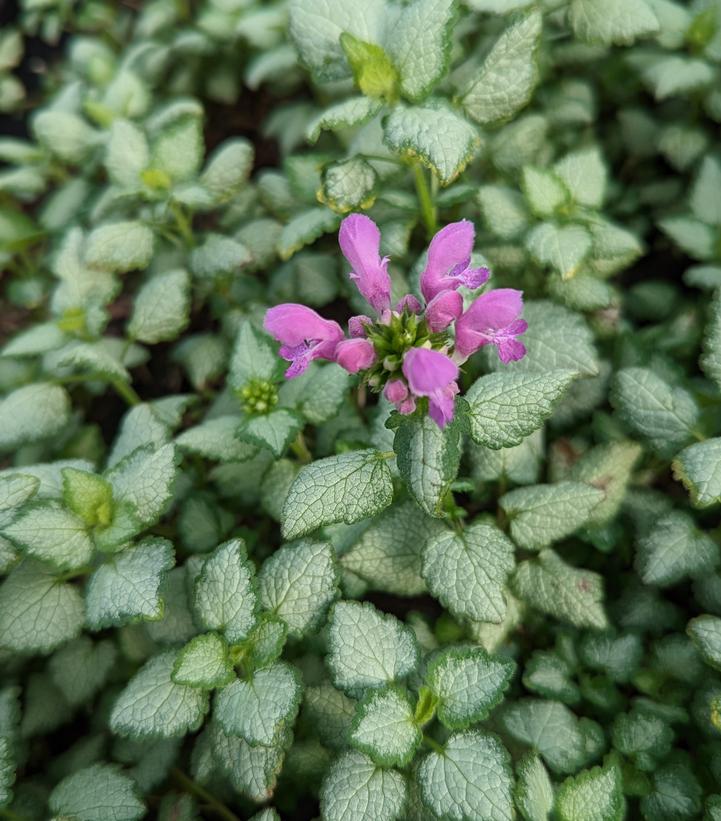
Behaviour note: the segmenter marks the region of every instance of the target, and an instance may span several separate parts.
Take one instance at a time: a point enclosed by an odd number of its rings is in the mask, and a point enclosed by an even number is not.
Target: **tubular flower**
[[[497,289],[477,298],[456,322],[456,340],[455,349],[463,357],[468,357],[484,345],[491,344],[496,346],[501,361],[505,363],[521,359],[526,354],[526,347],[515,338],[527,330],[527,322],[521,318],[522,308],[522,292],[514,289]]]
[[[343,332],[338,323],[323,318],[313,310],[301,304],[287,303],[272,308],[267,311],[264,321],[264,329],[281,344],[280,356],[292,363],[285,374],[288,379],[300,375],[308,366],[311,361],[318,358],[333,359],[336,347],[344,337]]]
[[[391,280],[387,271],[388,257],[380,258],[380,246],[381,234],[376,224],[367,216],[360,214],[352,214],[343,220],[339,233],[339,243],[343,254],[352,267],[350,278],[356,285],[361,294],[371,306],[379,314],[390,307],[391,293]]]
[[[429,397],[429,414],[442,429],[454,416],[454,398],[459,390],[456,381],[459,375],[459,368],[445,353],[425,348],[413,348],[405,354],[402,369],[412,395],[419,397]]]
[[[474,226],[466,219],[446,226],[435,234],[430,244],[427,256],[427,263],[420,280],[422,294],[428,303],[442,291],[456,289],[462,285],[470,289],[478,288],[488,280],[490,273],[486,267],[471,268],[471,257],[475,235]]]
[[[490,274],[485,267],[472,267],[471,261],[475,232],[472,224],[465,220],[447,225],[432,238],[420,283],[425,305],[414,295],[408,293],[391,308],[391,285],[387,257],[380,258],[380,231],[373,221],[363,214],[352,214],[343,220],[338,237],[341,249],[352,268],[349,276],[375,313],[376,320],[364,314],[349,318],[347,339],[337,323],[323,318],[310,308],[296,304],[278,305],[267,312],[263,327],[281,344],[280,355],[292,363],[285,373],[289,379],[302,373],[313,359],[322,358],[334,361],[351,373],[359,373],[372,390],[381,392],[402,415],[412,414],[420,407],[443,429],[454,417],[460,364],[483,345],[494,344],[504,364],[522,358],[526,351],[518,338],[528,327],[522,317],[522,292],[511,289],[497,289],[474,298],[464,312],[464,297],[458,290],[461,286],[473,290],[485,283]]]

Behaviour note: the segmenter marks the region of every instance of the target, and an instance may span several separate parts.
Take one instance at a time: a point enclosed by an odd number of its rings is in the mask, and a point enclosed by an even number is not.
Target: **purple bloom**
[[[409,313],[418,314],[422,313],[423,308],[419,300],[413,294],[407,294],[399,300],[394,309],[397,313],[401,313],[405,310],[409,312]]]
[[[454,412],[454,399],[459,390],[456,381],[459,374],[458,366],[444,353],[424,348],[412,348],[405,355],[402,368],[403,373],[407,380],[410,391],[416,397],[424,396],[429,398],[429,412],[434,421],[442,428],[453,419]]]
[[[313,310],[301,304],[287,303],[273,307],[267,311],[264,321],[264,329],[274,338],[281,343],[280,356],[292,363],[285,373],[287,378],[293,378],[304,372],[311,361],[318,358],[333,359],[337,345],[344,337],[343,332],[338,323],[323,318]]]
[[[463,310],[463,299],[457,291],[451,290],[439,292],[427,305],[425,315],[428,326],[432,333],[437,333],[444,330],[462,314]]]
[[[421,290],[426,302],[430,302],[435,296],[445,290],[454,290],[463,285],[473,290],[487,281],[491,273],[485,268],[470,268],[475,232],[473,224],[465,219],[446,226],[434,235],[429,247],[426,266],[421,276]]]
[[[523,305],[522,292],[514,289],[498,289],[479,296],[463,315],[456,321],[455,328],[456,337],[455,350],[464,357],[468,357],[484,345],[490,344],[496,345],[500,360],[505,363],[521,359],[526,354],[526,347],[515,338],[527,331],[527,322],[521,318]]]
[[[341,224],[339,234],[339,243],[342,251],[352,268],[349,275],[362,295],[379,315],[390,307],[391,291],[390,277],[387,271],[388,257],[380,258],[380,232],[376,224],[367,216],[354,213],[345,218]]]
[[[361,370],[369,368],[374,362],[376,358],[375,350],[372,344],[367,340],[360,337],[341,341],[337,346],[335,350],[335,361],[350,373],[354,374]]]
[[[373,320],[369,317],[365,315],[358,315],[351,317],[348,321],[348,327],[350,336],[354,338],[359,337],[366,337],[366,326],[369,326],[373,324]]]
[[[389,259],[380,257],[380,230],[365,214],[351,214],[343,220],[339,234],[340,247],[352,267],[350,276],[375,312],[375,319],[361,314],[348,319],[348,339],[336,322],[324,319],[305,305],[283,304],[267,311],[263,327],[281,344],[280,355],[291,362],[285,376],[292,378],[302,373],[313,359],[324,358],[336,362],[353,375],[359,372],[373,391],[380,390],[402,415],[414,414],[419,398],[427,398],[430,417],[443,429],[454,417],[459,364],[484,345],[495,345],[504,364],[522,358],[527,350],[517,338],[527,330],[527,324],[521,317],[523,307],[522,292],[511,289],[498,289],[477,297],[464,313],[460,285],[475,290],[490,276],[487,269],[470,267],[475,233],[473,226],[467,219],[446,226],[433,237],[428,250],[426,267],[420,279],[425,304],[409,293],[391,307],[391,284],[387,269]],[[454,345],[452,358],[446,353]]]
[[[384,395],[388,401],[396,405],[396,408],[401,414],[406,415],[413,413],[416,408],[415,399],[411,396],[408,388],[405,382],[401,379],[388,381],[384,390]]]

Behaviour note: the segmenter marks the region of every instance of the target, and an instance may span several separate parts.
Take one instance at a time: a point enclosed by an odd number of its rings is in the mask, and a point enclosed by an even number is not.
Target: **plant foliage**
[[[0,435],[0,820],[106,821],[222,819],[357,821],[684,821],[721,819],[721,70],[721,0],[269,0],[21,0],[16,20],[0,33]],[[366,213],[380,229],[378,264],[397,309],[370,320],[337,247],[338,228]],[[431,327],[427,244],[442,227],[475,225],[475,248],[452,275],[455,330]],[[495,288],[523,291],[523,318],[514,317],[509,338],[462,357],[462,320],[488,270]],[[268,310],[288,303],[320,310],[326,330],[355,315],[347,357],[322,355],[325,338],[301,339],[291,353],[263,329]],[[457,374],[442,394],[421,388],[405,369],[407,351],[447,356]]]

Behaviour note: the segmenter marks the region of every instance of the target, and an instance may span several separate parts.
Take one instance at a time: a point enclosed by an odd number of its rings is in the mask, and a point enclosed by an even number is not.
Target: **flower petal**
[[[485,267],[473,268],[467,267],[450,278],[455,280],[460,284],[471,290],[475,290],[485,283],[490,278],[490,270]]]
[[[360,292],[373,308],[379,313],[390,306],[391,282],[387,270],[388,258],[380,258],[380,232],[376,224],[368,217],[362,214],[351,214],[342,221],[339,232],[339,243],[342,251],[352,268],[350,277],[356,284]]]
[[[397,313],[401,313],[404,311],[414,314],[418,314],[422,312],[422,306],[419,300],[413,294],[407,294],[398,301],[394,308]]]
[[[264,320],[263,327],[273,338],[287,346],[294,347],[302,344],[307,340],[324,341],[328,342],[339,341],[343,338],[343,331],[335,321],[325,319],[313,310],[302,304],[286,303],[269,309],[266,313]]]
[[[383,393],[387,400],[396,405],[404,401],[409,396],[408,388],[403,380],[397,379],[388,382],[385,387]]]
[[[399,403],[397,407],[398,411],[403,415],[409,415],[413,413],[416,409],[416,403],[415,399],[411,395],[404,400]]]
[[[356,373],[361,370],[364,370],[371,366],[375,360],[376,356],[373,345],[367,340],[362,338],[355,338],[341,341],[335,348],[335,361],[350,373]]]
[[[491,291],[478,297],[472,304],[466,313],[476,328],[497,329],[505,328],[520,317],[523,309],[522,291],[505,288]]]
[[[428,324],[429,328],[434,334],[444,330],[463,313],[463,299],[457,291],[451,290],[447,290],[438,294],[429,302],[425,312],[425,317]]]
[[[436,294],[449,286],[442,281],[461,265],[464,270],[469,264],[474,242],[475,232],[473,224],[467,220],[463,220],[447,225],[434,235],[429,247],[426,266],[421,276],[421,292],[428,303]]]
[[[522,292],[514,289],[497,289],[477,298],[464,314],[455,323],[455,350],[462,356],[469,356],[485,344],[495,344],[499,346],[499,354],[504,362],[523,357],[526,349],[522,346],[508,344],[514,337],[524,333],[527,328],[527,323],[519,317],[523,308]],[[500,348],[501,344],[505,345],[503,354]]]
[[[373,320],[369,317],[365,315],[358,315],[351,317],[348,321],[348,325],[349,335],[354,338],[366,337],[366,326],[373,324]]]
[[[408,382],[411,392],[417,396],[430,396],[435,392],[444,388],[457,379],[459,372],[458,366],[445,354],[425,348],[413,348],[405,354],[402,370]]]
[[[453,382],[444,389],[435,393],[430,399],[429,404],[429,414],[442,430],[453,419],[455,408],[455,396],[459,391],[457,384]]]
[[[498,356],[505,365],[512,361],[517,361],[523,358],[526,353],[526,348],[524,344],[512,337],[500,339],[497,343]]]

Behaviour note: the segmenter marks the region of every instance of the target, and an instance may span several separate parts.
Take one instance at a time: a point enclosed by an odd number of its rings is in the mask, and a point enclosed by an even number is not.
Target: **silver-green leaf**
[[[371,449],[346,453],[315,461],[302,469],[291,486],[282,511],[282,529],[285,539],[293,539],[311,532],[324,525],[340,522],[350,524],[379,512],[391,503],[393,491],[391,472],[384,455]]]
[[[381,613],[369,603],[342,601],[335,604],[331,612],[330,623],[328,663],[337,686],[353,694],[366,688],[379,688],[386,684],[401,680],[416,669],[418,662],[418,649],[415,637],[410,629],[393,616]]]
[[[542,28],[542,16],[538,10],[527,14],[503,32],[486,58],[477,75],[472,78],[462,93],[462,102],[470,117],[483,125],[508,119],[528,103],[538,80],[537,52]]]
[[[511,791],[512,783],[510,756],[496,736],[480,731],[469,731],[451,735],[442,753],[431,752],[421,763],[418,770],[418,778],[424,803],[439,817],[458,819],[483,819],[487,821],[511,821],[514,815]]]
[[[504,371],[482,377],[471,386],[465,397],[469,404],[470,433],[476,443],[493,449],[506,448],[518,445],[550,416],[557,402],[577,375],[575,371],[559,369],[539,374]]]
[[[427,543],[423,559],[423,575],[431,592],[455,616],[468,618],[478,621],[501,622],[506,611],[506,605],[503,589],[510,573],[515,566],[513,543],[494,525],[475,523],[458,533],[449,529]]]
[[[208,707],[208,694],[202,690],[172,682],[172,675],[178,654],[174,651],[168,651],[152,658],[133,676],[118,697],[112,709],[109,722],[111,730],[119,735],[138,739],[155,738],[169,738],[183,735],[198,728],[202,722]]]

